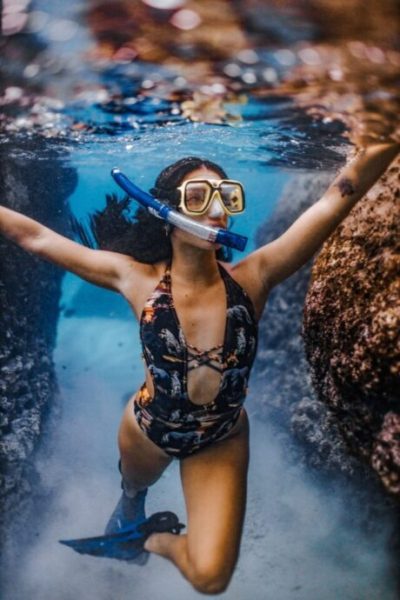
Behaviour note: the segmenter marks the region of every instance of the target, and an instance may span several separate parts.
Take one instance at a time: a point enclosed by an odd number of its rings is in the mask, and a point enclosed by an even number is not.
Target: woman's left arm
[[[256,268],[265,289],[270,289],[291,275],[310,259],[356,204],[373,185],[385,171],[389,165],[400,151],[400,143],[386,143],[370,146],[360,151],[351,162],[347,164],[320,199],[308,209],[278,238],[272,242],[262,247],[247,258],[248,267]]]

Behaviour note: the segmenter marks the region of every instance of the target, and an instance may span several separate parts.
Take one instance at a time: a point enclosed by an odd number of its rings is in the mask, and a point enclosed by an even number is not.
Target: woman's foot
[[[149,554],[144,547],[146,540],[154,533],[171,533],[178,535],[184,526],[179,522],[178,517],[173,513],[168,511],[164,512],[155,513],[148,518],[126,527],[126,529],[119,532],[96,537],[64,540],[60,540],[61,543],[70,547],[77,552],[81,554],[87,554],[92,556],[112,558],[136,563],[141,565],[146,564]]]

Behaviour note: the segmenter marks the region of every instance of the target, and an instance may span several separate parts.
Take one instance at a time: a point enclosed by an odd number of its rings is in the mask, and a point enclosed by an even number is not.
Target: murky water
[[[295,98],[295,79],[284,81],[289,68],[326,64],[324,51],[310,45],[288,49],[288,44],[300,40],[293,31],[312,36],[316,26],[302,16],[297,28],[278,19],[276,29],[287,38],[266,49],[238,50],[234,56],[219,56],[218,76],[208,73],[204,84],[190,82],[186,72],[177,75],[176,66],[135,62],[103,63],[104,58],[86,62],[82,57],[93,51],[94,37],[79,16],[85,5],[79,2],[49,4],[39,0],[31,4],[30,31],[47,46],[45,54],[31,60],[22,55],[23,75],[2,63],[10,82],[4,97],[3,142],[15,139],[15,154],[26,161],[47,160],[46,152],[36,157],[19,148],[19,140],[37,135],[56,139],[78,177],[78,185],[68,201],[72,212],[83,223],[90,213],[104,205],[105,192],[118,192],[108,173],[117,165],[147,190],[162,167],[186,155],[201,155],[221,163],[231,176],[245,183],[249,207],[233,229],[250,237],[249,251],[254,250],[256,229],[271,214],[285,185],[299,172],[334,172],[343,162],[350,147],[345,128],[357,112],[353,110],[356,97],[365,116],[361,92],[348,89],[338,92],[339,71],[333,72],[317,106],[310,81]],[[56,348],[54,357],[62,401],[62,415],[51,443],[46,440],[36,460],[46,502],[31,525],[33,544],[22,550],[12,570],[5,574],[4,600],[41,600],[153,598],[189,600],[198,596],[168,562],[154,556],[145,568],[76,555],[56,542],[61,538],[90,536],[101,531],[119,495],[116,434],[125,400],[143,381],[137,326],[126,304],[117,296],[66,274],[64,280]],[[248,507],[241,556],[231,587],[223,596],[231,600],[276,598],[310,600],[394,600],[397,595],[388,548],[389,522],[368,532],[348,510],[346,492],[317,483],[312,475],[291,461],[285,442],[272,423],[259,422],[257,411],[257,390],[251,387],[248,404],[252,433]],[[172,510],[185,515],[177,467],[174,463],[149,494],[148,510]],[[181,102],[190,97],[186,85],[206,95],[205,103],[187,107],[189,117],[198,111],[208,123],[187,120]],[[381,87],[380,107],[394,104],[393,80]],[[394,127],[390,110],[385,113],[385,132]],[[206,91],[203,87],[225,86],[222,118],[220,88]],[[339,97],[349,101],[338,114]],[[373,138],[380,129],[375,125],[367,130]],[[398,54],[391,50],[392,67]],[[353,45],[353,54],[365,50]],[[380,56],[377,45],[372,62]]]

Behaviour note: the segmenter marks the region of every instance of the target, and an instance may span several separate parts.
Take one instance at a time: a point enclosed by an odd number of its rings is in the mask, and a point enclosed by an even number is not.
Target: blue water
[[[44,445],[36,463],[49,504],[31,527],[37,532],[36,543],[21,553],[4,600],[129,600],[190,600],[200,597],[168,562],[154,555],[146,568],[78,555],[56,542],[62,538],[90,536],[101,532],[120,494],[116,434],[125,402],[144,380],[137,325],[125,300],[68,274],[64,277],[54,360],[62,404],[62,414],[50,446]],[[247,198],[247,211],[235,221],[234,230],[249,237],[248,253],[255,248],[254,238],[259,226],[269,218],[286,184],[300,172],[330,171],[333,175],[347,149],[340,125],[329,120],[313,121],[293,107],[289,99],[262,100],[249,97],[247,104],[228,107],[243,118],[235,125],[193,124],[176,115],[173,103],[149,99],[121,113],[86,97],[86,101],[69,103],[54,111],[54,122],[62,133],[60,144],[69,154],[68,162],[78,171],[78,185],[68,202],[73,213],[83,223],[94,210],[103,208],[106,193],[121,193],[109,175],[112,167],[118,166],[143,188],[149,189],[160,170],[181,157],[197,154],[222,165],[231,177],[243,181]],[[345,494],[338,489],[334,496],[289,459],[288,450],[273,425],[260,420],[257,411],[257,390],[251,386],[247,405],[251,424],[251,457],[248,506],[241,555],[231,586],[223,596],[230,600],[292,600],[396,600],[385,548],[387,531],[367,534],[349,526]],[[149,493],[148,510],[175,510],[185,521],[185,511],[176,462]],[[90,45],[90,34],[80,26],[78,35],[65,44],[50,40],[53,55],[72,61],[71,71],[88,77],[87,83],[98,82],[100,75],[88,71],[75,52]],[[71,18],[82,3],[36,1],[35,7],[50,13],[49,19]],[[100,77],[126,82],[126,74],[112,71]],[[68,95],[71,79],[57,81],[59,92]],[[71,132],[73,122],[81,122],[90,129]],[[151,72],[152,66],[134,66]],[[46,156],[32,158],[46,160]]]
[[[120,494],[116,434],[125,402],[143,381],[137,325],[126,302],[116,294],[93,286],[68,273],[64,279],[56,348],[54,358],[62,402],[62,415],[52,447],[43,449],[38,462],[43,485],[51,500],[41,521],[31,524],[39,533],[36,543],[22,557],[16,575],[18,581],[8,593],[7,599],[114,600],[158,598],[165,600],[189,600],[200,597],[167,561],[154,556],[145,568],[122,563],[80,556],[56,542],[62,538],[87,536],[100,533]],[[248,404],[251,426],[251,459],[248,506],[241,555],[231,586],[223,596],[231,600],[276,598],[280,600],[338,600],[395,600],[395,593],[390,582],[387,557],[382,549],[387,533],[371,536],[344,526],[345,500],[339,491],[334,497],[310,479],[302,468],[293,465],[272,424],[259,421],[255,401],[257,392],[250,384]],[[218,160],[232,176],[243,181],[247,192],[248,208],[244,216],[237,219],[236,230],[250,237],[249,252],[254,248],[254,236],[259,225],[269,217],[285,185],[297,171],[261,164],[262,152],[256,147],[255,133],[259,138],[264,126],[244,123],[242,129],[188,124],[141,132],[133,140],[129,135],[82,143],[71,152],[70,163],[78,170],[79,184],[69,201],[73,214],[83,221],[90,212],[103,206],[105,192],[118,191],[109,174],[110,168],[117,164],[145,188],[151,187],[155,174],[169,162],[192,153]],[[185,521],[185,511],[177,466],[175,462],[149,493],[148,510],[175,510]]]

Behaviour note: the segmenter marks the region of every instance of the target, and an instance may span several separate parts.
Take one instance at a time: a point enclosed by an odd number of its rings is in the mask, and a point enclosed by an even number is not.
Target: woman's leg
[[[122,484],[123,492],[116,506],[107,523],[105,530],[105,535],[116,534],[128,526],[132,526],[137,520],[145,519],[145,501],[147,488],[158,480],[164,470],[172,460],[147,438],[138,425],[134,413],[134,397],[128,403],[123,416],[119,432],[120,464],[122,476]],[[140,565],[148,559],[143,556]]]
[[[186,535],[176,536],[169,534],[154,534],[146,541],[145,548],[171,560],[198,591],[208,594],[217,594],[225,590],[231,578],[238,557],[246,502],[247,476],[249,455],[247,415],[243,409],[235,434],[181,461],[181,475],[187,510],[188,526]]]
[[[121,462],[121,468],[125,489],[129,496],[133,496],[138,491],[143,490],[157,481],[165,469],[170,463],[172,459],[152,442],[146,436],[141,430],[136,420],[134,413],[134,397],[129,400],[123,415],[120,427],[118,438]]]

